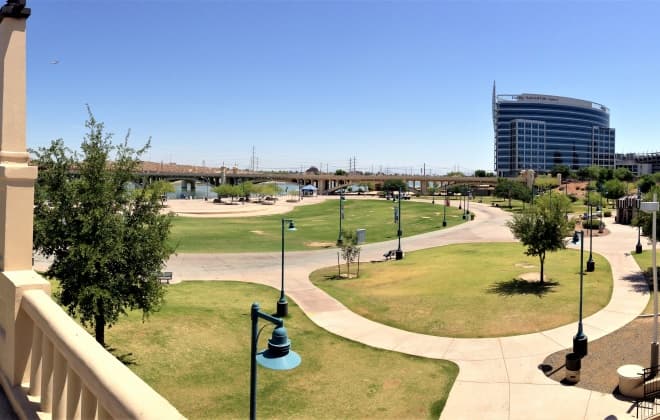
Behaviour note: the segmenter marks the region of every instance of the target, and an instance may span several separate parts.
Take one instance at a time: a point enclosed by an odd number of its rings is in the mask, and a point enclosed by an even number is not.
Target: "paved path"
[[[336,264],[337,258],[336,249],[319,251],[286,253],[286,292],[317,325],[338,335],[375,347],[432,358],[452,360],[460,366],[460,372],[442,415],[442,419],[559,419],[580,419],[627,418],[633,413],[630,402],[617,400],[611,395],[561,385],[547,378],[537,367],[548,354],[571,346],[577,327],[573,324],[538,333],[510,337],[479,339],[465,339],[429,336],[400,330],[368,320],[354,313],[308,281],[308,273],[316,268]],[[592,341],[623,326],[635,318],[645,307],[648,297],[639,269],[629,251],[636,242],[636,231],[629,227],[609,223],[610,235],[593,238],[593,250],[607,258],[612,266],[614,285],[612,300],[604,309],[584,320],[585,332]],[[170,259],[167,270],[175,272],[175,279],[224,280],[240,280],[280,287],[280,253],[257,253],[253,254],[181,254]],[[473,204],[472,209],[476,215],[475,221],[449,229],[402,239],[402,250],[409,251],[454,243],[508,241],[514,240],[505,224],[508,215],[495,208]],[[363,246],[362,260],[382,260],[382,254],[396,247],[396,241]]]

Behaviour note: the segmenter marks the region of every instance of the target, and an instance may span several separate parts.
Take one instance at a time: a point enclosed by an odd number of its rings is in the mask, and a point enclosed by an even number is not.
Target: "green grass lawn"
[[[189,419],[213,418],[247,418],[249,411],[250,336],[250,307],[253,301],[261,302],[263,312],[273,312],[278,292],[265,286],[231,282],[186,282],[169,286],[165,306],[143,323],[140,313],[132,313],[107,331],[106,342],[120,354],[132,353],[134,363],[129,367],[178,408]],[[458,371],[457,365],[447,361],[425,359],[372,348],[333,335],[313,324],[294,303],[289,303],[289,317],[284,321],[294,350],[301,355],[303,361],[298,368],[288,371],[274,371],[258,367],[257,416],[263,418],[299,418],[322,419],[359,418],[438,418]],[[273,328],[268,324],[261,335],[258,349],[264,349]]]
[[[642,271],[645,272],[646,277],[652,290],[652,272],[651,249],[646,249],[640,254],[636,254],[633,248],[631,252]],[[652,292],[649,295],[649,301],[643,313],[646,314],[653,314],[653,305]],[[656,264],[660,264],[660,253],[656,248]]]
[[[536,283],[515,280],[520,274],[539,271],[539,258],[525,256],[523,247],[518,243],[499,244],[454,245],[407,253],[403,260],[361,265],[360,279],[334,280],[338,267],[327,267],[311,274],[312,281],[355,312],[373,320],[406,330],[439,336],[468,337],[491,337],[513,335],[541,331],[576,321],[578,317],[579,273],[579,251],[567,250],[547,254],[544,273],[549,280],[546,287],[541,287]],[[612,276],[608,262],[599,255],[594,255],[597,270],[584,275],[584,316],[588,316],[605,306],[610,300],[612,289]],[[585,251],[585,266],[588,255]]]
[[[175,217],[172,226],[170,240],[177,248],[177,252],[186,253],[266,252],[281,250],[281,218],[294,218],[297,231],[285,231],[286,250],[311,250],[335,246],[339,230],[339,215],[338,200],[329,200],[318,204],[298,207],[285,215],[278,215],[258,217],[224,218],[197,218]],[[366,229],[367,243],[378,242],[396,238],[397,226],[393,221],[393,202],[385,200],[356,200],[346,199],[344,206],[345,218],[342,223],[343,230],[354,231],[359,228]],[[436,200],[436,204],[402,201],[402,228],[404,236],[410,236],[442,228],[443,208]],[[453,207],[447,207],[447,228],[462,222],[463,211]]]

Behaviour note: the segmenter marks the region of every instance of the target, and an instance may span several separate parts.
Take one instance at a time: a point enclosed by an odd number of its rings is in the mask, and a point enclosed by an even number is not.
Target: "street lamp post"
[[[401,248],[401,235],[402,237],[401,222],[402,216],[401,212],[402,190],[400,186],[399,188],[398,205],[398,228],[397,232],[398,240],[398,247],[395,254],[395,259],[400,261],[403,257],[403,252]]]
[[[634,251],[638,254],[642,253],[641,234],[641,223],[640,225],[638,221],[638,241],[636,245],[636,251]],[[638,187],[637,196],[637,207],[639,211],[641,200],[641,191]]]
[[[589,210],[589,236],[590,240],[589,249],[589,258],[586,265],[586,272],[593,272],[595,269],[595,263],[592,256],[592,244],[593,232],[592,225],[593,207],[590,200],[590,187],[587,187],[588,200]]]
[[[300,364],[301,360],[300,356],[290,349],[291,343],[287,335],[283,320],[260,311],[259,303],[254,302],[251,308],[251,366],[250,389],[250,420],[256,420],[256,403],[257,363],[267,368],[275,370],[289,370],[295,368]],[[258,322],[259,318],[263,319],[275,325],[276,325],[271,338],[268,342],[268,349],[258,353],[257,350],[259,334],[258,327]]]
[[[641,210],[647,213],[652,213],[652,253],[651,251],[652,261],[653,289],[654,293],[654,316],[653,341],[651,351],[651,366],[653,374],[657,373],[659,347],[658,340],[658,292],[657,269],[656,253],[657,233],[657,213],[660,207],[657,198],[657,194],[654,193],[652,202],[640,202],[640,210]]]
[[[581,357],[587,356],[588,350],[588,339],[583,330],[582,318],[583,312],[583,262],[584,240],[584,231],[574,231],[573,242],[575,245],[579,240],[580,244],[580,280],[579,315],[578,329],[577,333],[573,338],[573,353],[574,353]]]
[[[344,218],[344,204],[345,198],[343,188],[340,193],[339,206],[339,230],[337,242],[337,246],[342,246],[343,244],[343,238],[342,221]]]
[[[446,219],[446,210],[448,199],[448,193],[446,188],[445,191],[445,198],[443,208],[443,217],[442,226],[445,227],[446,227],[447,224]]]
[[[281,225],[282,229],[281,234],[281,290],[280,297],[277,303],[277,313],[276,311],[278,317],[284,317],[288,315],[288,302],[285,295],[284,282],[284,268],[285,230],[285,224],[289,222],[288,231],[295,231],[296,229],[293,219],[284,219],[284,217],[281,221]]]

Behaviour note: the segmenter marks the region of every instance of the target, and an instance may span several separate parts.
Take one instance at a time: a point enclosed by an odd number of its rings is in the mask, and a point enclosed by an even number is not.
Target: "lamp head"
[[[291,342],[288,338],[286,329],[282,326],[274,329],[271,339],[268,340],[268,348],[257,355],[256,359],[259,364],[267,368],[275,370],[289,370],[298,366],[301,362],[300,356],[296,353],[290,350]]]
[[[295,231],[297,230],[293,220],[290,220],[289,223],[288,230],[291,231]]]

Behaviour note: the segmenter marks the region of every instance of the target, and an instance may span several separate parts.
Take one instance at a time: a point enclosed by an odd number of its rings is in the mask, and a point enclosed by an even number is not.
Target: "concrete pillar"
[[[0,9],[0,363],[2,370],[13,386],[19,386],[29,375],[30,354],[32,343],[32,320],[19,308],[24,290],[39,288],[48,291],[49,285],[32,271],[32,228],[34,185],[37,172],[36,167],[29,167],[25,138],[26,78],[26,20],[31,10],[16,1],[3,5]]]
[[[0,56],[2,60],[0,67],[0,271],[32,270],[32,244],[34,183],[37,175],[37,168],[28,166],[29,156],[26,149],[25,130],[25,111],[26,73],[25,38],[26,18],[7,17],[5,13],[7,7],[15,7],[5,5],[0,11]]]

